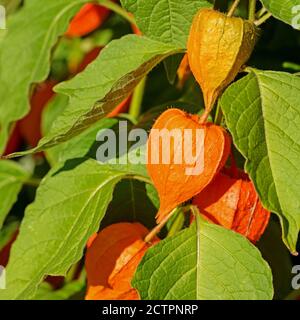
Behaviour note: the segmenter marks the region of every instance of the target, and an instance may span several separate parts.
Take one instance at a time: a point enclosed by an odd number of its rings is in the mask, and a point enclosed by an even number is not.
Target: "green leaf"
[[[0,230],[6,217],[15,202],[24,182],[28,179],[29,175],[22,167],[15,162],[6,160],[0,160],[0,204],[1,202],[0,209]]]
[[[34,296],[33,300],[66,300],[70,299],[75,295],[79,293],[83,290],[85,286],[85,282],[80,280],[75,280],[71,282],[66,284],[61,288],[57,290],[54,290],[50,284],[46,282],[43,282],[38,289],[35,296]]]
[[[99,121],[95,123],[78,135],[71,139],[65,142],[46,150],[45,152],[47,159],[52,166],[62,163],[70,159],[79,158],[86,156],[92,147],[95,143],[97,134],[100,130],[107,129],[111,129],[118,124],[118,120],[110,118],[104,118]],[[67,96],[61,94],[57,94],[50,102],[46,107],[43,113],[42,122],[42,129],[43,135],[46,135],[50,130],[53,123],[63,112],[67,104],[68,98]],[[95,158],[95,156],[91,158]]]
[[[48,103],[44,108],[42,114],[41,127],[42,135],[44,136],[50,131],[54,121],[63,113],[68,104],[68,100],[69,100],[67,96],[62,94],[56,94]]]
[[[154,192],[156,192],[155,188],[151,185],[131,179],[126,179],[119,182],[114,191],[113,199],[108,208],[107,213],[102,222],[100,227],[105,227],[114,223],[127,221],[128,222],[139,222],[151,230],[155,225],[155,216],[158,210],[158,209],[153,203],[151,199]]]
[[[142,33],[151,38],[167,43],[170,43],[185,48],[191,24],[194,16],[200,8],[212,7],[212,5],[209,1],[203,0],[183,0],[179,1],[161,0],[121,0],[122,6],[123,6],[134,15],[137,24]]]
[[[27,207],[18,238],[13,246],[7,270],[7,289],[0,291],[0,299],[27,299],[33,297],[39,284],[46,275],[65,275],[69,268],[81,258],[86,244],[89,237],[98,230],[101,221],[111,200],[115,185],[123,178],[141,173],[138,166],[121,165],[117,166],[101,164],[94,160],[82,160],[68,161],[65,167],[53,169],[41,183],[38,189],[34,203]]]
[[[104,129],[109,129],[118,124],[118,119],[104,118],[99,121],[95,123],[78,135],[71,139],[65,142],[46,150],[45,154],[49,163],[53,166],[66,161],[73,158],[80,158],[86,156],[92,146],[95,142],[98,131]],[[43,113],[42,123],[42,127],[43,135],[46,135],[51,129],[51,125],[64,110],[66,103],[68,100],[67,96],[59,94],[48,104]]]
[[[96,139],[97,133],[101,130],[107,129],[111,129],[118,124],[118,119],[109,119],[105,118],[94,124],[90,127],[78,135],[71,139],[48,150],[48,155],[51,154],[52,164],[54,160],[54,163],[64,162],[67,160],[74,158],[79,158],[87,155],[94,144]],[[91,158],[95,158],[96,154],[93,154]]]
[[[296,246],[300,225],[300,169],[299,165],[300,151],[300,110],[299,106],[300,96],[300,77],[286,73],[278,72],[253,70],[250,74],[230,86],[223,95],[220,102],[223,110],[228,128],[232,134],[235,145],[246,159],[245,169],[249,174],[265,207],[279,216],[282,225],[284,241],[293,254],[296,250]]]
[[[137,270],[132,284],[140,293],[142,299],[155,300],[234,300],[271,299],[273,294],[271,269],[262,258],[260,252],[245,238],[239,234],[197,218],[197,222],[193,223],[191,227],[182,231],[175,236],[167,238],[148,250]]]
[[[101,53],[94,62],[89,65],[84,71],[69,81],[60,84],[56,87],[56,91],[65,94],[69,96],[69,104],[63,113],[53,124],[49,133],[43,138],[35,149],[22,153],[13,154],[13,156],[26,154],[31,152],[35,152],[52,147],[77,135],[102,118],[127,97],[144,76],[151,71],[153,67],[170,55],[182,51],[174,46],[164,44],[160,42],[133,35],[128,35],[120,39],[112,41]]]
[[[262,254],[263,258],[267,261],[271,268],[273,276],[274,293],[274,300],[283,299],[290,293],[291,289],[291,283],[293,276],[291,272],[293,266],[290,253],[286,247],[283,243],[281,239],[281,229],[276,217],[276,222],[274,219],[270,219],[268,226],[257,245],[258,248]]]
[[[12,240],[16,233],[19,227],[19,222],[17,221],[13,221],[10,223],[5,225],[0,231],[0,251]]]
[[[171,56],[166,59],[165,58],[164,65],[167,75],[168,80],[170,84],[174,85],[177,75],[177,71],[179,67],[181,62],[184,55],[182,54],[176,54],[178,55]]]
[[[297,0],[260,0],[266,9],[271,12],[273,16],[282,21],[293,26],[296,29],[300,29],[300,12],[299,1]]]
[[[0,153],[2,152],[8,139],[9,133],[12,123],[26,115],[29,110],[29,97],[31,86],[44,80],[49,73],[51,52],[59,36],[63,34],[67,28],[69,21],[85,2],[90,2],[87,0],[46,0],[42,1],[38,0],[27,0],[23,8],[13,15],[8,19],[7,34],[1,43],[0,58],[1,71],[0,76],[0,94],[1,98],[0,105]]]

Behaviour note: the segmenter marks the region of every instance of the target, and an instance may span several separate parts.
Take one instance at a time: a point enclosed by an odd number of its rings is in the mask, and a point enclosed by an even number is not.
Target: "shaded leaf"
[[[0,234],[0,251],[11,241],[17,230],[19,226],[19,222],[15,221],[14,221],[6,225],[1,229]]]
[[[0,57],[1,72],[0,77],[0,94],[1,98],[0,105],[0,154],[4,149],[12,123],[26,115],[29,110],[29,101],[30,89],[33,84],[41,82],[46,78],[50,70],[50,60],[51,50],[57,41],[59,36],[63,34],[67,28],[70,19],[79,9],[82,4],[88,2],[88,0],[58,0],[54,2],[51,0],[31,0],[25,2],[24,7],[8,19],[7,33],[1,44]]]
[[[261,252],[264,259],[267,261],[271,268],[273,276],[274,294],[274,299],[283,299],[290,293],[291,289],[291,282],[293,275],[291,272],[293,266],[292,262],[291,257],[288,250],[281,240],[281,229],[278,221],[277,220],[270,219],[270,222],[265,232],[260,240],[257,244],[257,246]]]
[[[179,54],[177,55],[171,56],[164,60],[164,65],[167,75],[168,80],[170,83],[170,84],[174,85],[177,75],[177,71],[180,65],[181,61],[183,57],[183,54]]]
[[[84,289],[85,285],[84,281],[79,280],[75,280],[71,282],[66,284],[61,288],[57,290],[53,290],[52,286],[46,282],[43,282],[38,289],[33,299],[34,300],[66,300],[70,299],[75,295],[79,293]]]
[[[24,182],[29,178],[29,174],[17,163],[13,161],[5,160],[1,160],[0,163],[0,223],[0,230],[6,217],[15,202]]]
[[[114,223],[123,222],[139,222],[149,228],[153,228],[155,225],[155,216],[158,210],[153,201],[157,200],[157,194],[155,188],[151,185],[135,180],[130,179],[119,182],[114,191],[113,199],[108,208],[107,213],[101,223],[101,227],[104,227]],[[152,200],[154,196],[156,198]]]
[[[244,168],[254,183],[257,191],[263,204],[269,211],[277,213],[281,221],[283,232],[283,239],[285,243],[292,252],[296,252],[296,246],[300,225],[300,201],[300,170],[299,166],[300,150],[300,111],[299,107],[300,95],[300,78],[291,74],[279,72],[253,70],[250,74],[232,85],[226,90],[220,101],[226,120],[227,126],[232,134],[235,145],[247,160]]]

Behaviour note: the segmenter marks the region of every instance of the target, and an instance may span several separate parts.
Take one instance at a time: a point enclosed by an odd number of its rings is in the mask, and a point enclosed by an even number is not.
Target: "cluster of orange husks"
[[[177,72],[181,87],[191,71],[200,85],[204,96],[205,110],[203,116],[191,115],[179,109],[171,108],[161,114],[152,127],[148,141],[148,159],[147,170],[159,194],[160,206],[157,216],[157,223],[161,223],[175,208],[184,203],[191,200],[193,205],[197,206],[201,215],[211,222],[240,233],[254,243],[259,240],[269,221],[270,212],[263,208],[253,184],[245,173],[239,171],[232,162],[230,169],[225,167],[226,163],[231,152],[231,138],[225,129],[220,126],[207,121],[207,117],[221,92],[232,82],[242,66],[248,59],[254,47],[256,39],[256,30],[253,24],[238,18],[230,18],[217,11],[204,9],[199,11],[194,20],[192,25],[188,42],[188,51]],[[149,246],[144,240],[147,230],[139,224],[130,224],[122,223],[109,226],[95,236],[95,240],[88,247],[86,258],[86,266],[88,277],[88,286],[87,299],[138,299],[138,294],[131,286],[130,282],[139,263]],[[156,129],[161,130],[165,129],[169,132],[188,129],[192,131],[192,137],[196,135],[196,131],[200,129],[204,132],[203,153],[203,171],[197,175],[186,175],[187,164],[174,162],[178,152],[183,153],[174,142],[169,144],[169,163],[162,162],[152,163],[151,158],[153,153],[161,155],[165,147],[161,138],[156,145],[151,143]],[[185,145],[185,135],[181,134],[181,146]],[[193,154],[196,149],[195,141],[191,141]],[[189,163],[188,166],[196,166],[196,158],[194,163]]]
[[[204,171],[197,175],[187,175],[184,164],[169,163],[147,164],[148,172],[159,194],[160,206],[157,216],[157,222],[160,223],[173,209],[187,201],[192,200],[193,205],[197,206],[201,215],[210,221],[240,233],[253,242],[257,241],[264,231],[269,220],[270,213],[263,208],[253,184],[245,173],[225,168],[226,163],[231,152],[231,138],[225,129],[218,125],[207,122],[207,117],[220,93],[235,77],[252,52],[256,39],[254,25],[239,18],[230,18],[216,11],[204,9],[199,11],[193,22],[188,42],[188,52],[183,61],[178,72],[179,80],[184,81],[190,69],[202,88],[205,104],[204,116],[190,115],[181,110],[172,108],[161,114],[153,126],[148,141],[148,154],[161,152],[164,147],[161,142],[153,149],[151,142],[153,129],[182,130],[189,129],[194,131],[201,128],[204,133]],[[92,237],[88,243],[85,263],[88,282],[86,299],[139,299],[138,293],[131,285],[131,281],[138,265],[148,248],[158,242],[159,238],[154,238],[150,244],[143,241],[149,231],[139,223],[117,223],[107,227]],[[36,89],[31,99],[31,113],[17,126],[28,143],[34,147],[40,138],[40,120],[42,109],[53,94],[52,89],[56,82],[48,81]],[[95,4],[86,4],[71,22],[66,35],[70,37],[83,36],[101,26],[110,13],[107,9]],[[101,50],[97,48],[87,56],[79,70],[83,70],[85,66],[97,57]],[[130,97],[114,110],[111,116],[127,110]],[[170,145],[170,159],[174,159],[177,151],[176,146]]]

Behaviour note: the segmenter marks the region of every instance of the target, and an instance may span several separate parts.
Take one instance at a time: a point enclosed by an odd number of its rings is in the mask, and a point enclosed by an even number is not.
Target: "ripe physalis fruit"
[[[229,17],[222,13],[211,9],[202,9],[196,15],[193,21],[190,31],[187,48],[190,67],[203,92],[206,110],[209,113],[219,95],[234,79],[243,65],[247,62],[254,48],[257,38],[257,30],[255,25],[251,22],[235,17]]]
[[[102,6],[95,4],[87,3],[82,8],[72,20],[66,33],[67,36],[72,37],[80,37],[86,35],[100,27],[110,14],[110,10]]]
[[[88,287],[86,297],[87,300],[135,300],[139,299],[137,291],[131,287],[131,281],[138,265],[150,245],[143,240],[149,231],[145,227],[138,223],[118,223],[109,226],[104,229],[96,236],[89,240],[87,248],[86,259],[85,263],[87,275]],[[159,241],[156,237],[152,242],[153,244]]]
[[[209,220],[215,223],[240,233],[254,243],[258,241],[263,233],[269,221],[270,216],[270,212],[264,209],[256,192],[253,183],[244,175],[239,178],[233,178],[220,172],[216,177],[211,184],[210,184],[193,199],[193,204],[197,205],[201,214]]]
[[[158,224],[169,213],[179,205],[193,197],[208,185],[224,165],[229,155],[231,142],[230,137],[222,127],[210,123],[200,124],[198,115],[190,115],[179,109],[167,109],[156,121],[151,130],[147,145],[148,159],[147,170],[158,192],[160,200],[160,206],[157,218]]]

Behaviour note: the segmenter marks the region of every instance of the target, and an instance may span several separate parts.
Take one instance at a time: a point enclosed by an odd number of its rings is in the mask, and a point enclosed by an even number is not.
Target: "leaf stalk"
[[[119,5],[111,1],[107,0],[98,0],[98,3],[103,6],[113,11],[117,14],[121,16],[125,19],[131,24],[136,25],[136,23],[134,17],[129,13],[125,10]]]
[[[268,12],[268,13],[264,15],[259,19],[255,21],[254,22],[255,25],[258,26],[259,26],[268,20],[272,15],[272,13]]]
[[[141,111],[142,107],[142,103],[145,89],[146,85],[146,77],[144,77],[137,86],[134,91],[133,94],[130,106],[129,113],[132,118],[137,120],[139,118]]]
[[[248,14],[248,18],[250,21],[254,21],[255,20],[256,4],[256,0],[249,0]]]
[[[227,15],[228,17],[232,17],[234,15],[235,11],[237,8],[240,2],[240,0],[235,0],[228,12]]]
[[[173,209],[168,215],[166,215],[160,223],[155,227],[151,230],[145,238],[144,241],[147,243],[151,243],[152,241],[155,237],[158,234],[168,221],[173,215],[177,210],[177,208]]]

